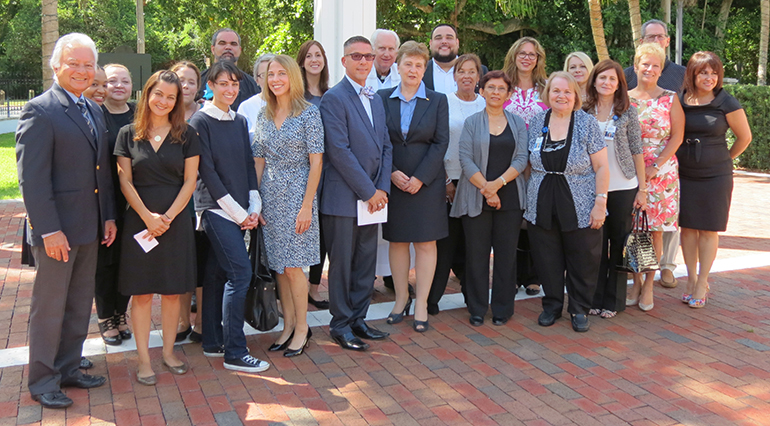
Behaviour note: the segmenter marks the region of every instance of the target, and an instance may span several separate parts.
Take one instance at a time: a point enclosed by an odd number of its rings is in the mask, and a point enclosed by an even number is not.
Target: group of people
[[[50,64],[56,77],[53,87],[24,106],[17,133],[18,174],[29,222],[28,241],[37,264],[30,319],[30,394],[45,407],[60,408],[73,404],[60,387],[100,387],[106,379],[79,371],[94,287],[100,331],[107,345],[131,338],[126,317],[128,300],[139,359],[136,381],[149,386],[156,384],[148,349],[153,294],[161,294],[163,364],[172,374],[185,374],[189,367],[173,353],[174,342],[188,338],[201,341],[205,356],[224,358],[224,368],[246,372],[264,372],[270,364],[250,355],[243,330],[245,301],[253,270],[244,238],[247,230],[263,228],[267,266],[276,274],[284,328],[270,349],[291,358],[302,354],[312,334],[307,322],[308,303],[331,311],[330,335],[342,348],[362,351],[389,334],[365,323],[378,264],[386,258],[396,300],[387,322],[395,325],[411,314],[415,332],[429,331],[429,315],[436,315],[451,271],[460,279],[472,326],[480,326],[490,308],[493,325],[504,325],[512,316],[519,285],[529,295],[544,293],[538,324],[551,327],[562,315],[566,287],[573,330],[588,331],[590,314],[610,319],[630,305],[653,309],[653,273],[637,274],[627,295],[627,275],[617,270],[635,210],[646,212],[657,256],[675,256],[678,243],[668,244],[663,236],[679,229],[689,279],[681,301],[696,309],[707,304],[709,271],[716,254],[719,232],[726,228],[732,189],[732,161],[752,140],[746,116],[739,103],[722,88],[723,67],[713,52],[696,52],[685,68],[669,62],[663,52],[669,41],[665,23],[653,20],[644,24],[633,65],[625,70],[612,59],[594,64],[582,51],[568,55],[563,70],[545,75],[545,51],[535,38],[522,37],[508,50],[502,70],[489,71],[473,53],[459,55],[458,31],[449,23],[435,26],[428,46],[412,40],[401,44],[396,32],[379,29],[369,39],[357,35],[344,42],[343,80],[329,88],[328,58],[322,45],[314,39],[303,44],[296,58],[265,54],[254,63],[253,78],[235,66],[241,52],[239,34],[225,27],[212,36],[213,65],[202,73],[186,60],[149,77],[136,104],[128,103],[133,88],[128,68],[115,64],[98,67],[96,46],[86,35],[73,33],[58,39]],[[317,288],[328,255],[329,301],[323,300]],[[358,224],[387,208],[384,224]],[[190,301],[196,288],[198,316],[191,325]],[[729,149],[724,135],[730,128],[737,138]],[[410,268],[415,269],[414,297],[408,281]],[[673,275],[662,274],[662,282],[675,287]],[[490,253],[494,259],[490,292]]]

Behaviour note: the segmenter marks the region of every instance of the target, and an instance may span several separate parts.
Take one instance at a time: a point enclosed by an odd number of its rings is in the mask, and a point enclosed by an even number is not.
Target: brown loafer
[[[678,284],[678,281],[671,271],[664,269],[661,272],[660,285],[665,288],[676,288]],[[670,280],[666,280],[668,274],[670,275]],[[667,274],[664,272],[669,272]]]

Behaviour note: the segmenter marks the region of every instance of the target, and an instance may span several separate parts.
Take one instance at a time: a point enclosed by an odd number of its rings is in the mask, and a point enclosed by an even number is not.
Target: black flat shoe
[[[317,300],[313,299],[309,294],[308,297],[308,303],[320,310],[324,310],[329,309],[331,303],[327,300]]]
[[[553,325],[557,319],[561,318],[562,315],[561,312],[557,313],[543,312],[539,315],[538,320],[538,325],[546,327]]]
[[[104,321],[98,323],[100,333],[103,340],[105,344],[115,346],[119,345],[123,342],[120,334],[113,336],[106,336],[105,332],[112,330],[117,330],[117,326],[114,322],[114,318],[109,318]]]
[[[538,288],[535,289],[535,288],[526,287],[525,292],[527,295],[534,296],[540,294],[541,290],[539,285]]]
[[[181,342],[185,340],[192,332],[192,326],[187,326],[189,327],[185,330],[177,333],[175,338],[175,342]]]
[[[428,331],[429,327],[429,320],[423,321],[414,320],[413,327],[414,331],[421,333]]]
[[[45,393],[37,395],[32,395],[32,399],[40,403],[43,407],[47,408],[58,409],[66,408],[73,405],[73,400],[66,396],[61,390],[53,392]]]
[[[590,327],[589,321],[587,315],[583,314],[574,314],[570,316],[573,330],[577,332],[587,332]]]
[[[496,326],[500,326],[505,324],[508,322],[509,318],[498,317],[494,317],[494,315],[492,319],[492,324]]]
[[[202,341],[202,334],[197,332],[193,330],[188,337],[191,342],[197,343],[201,343]]]
[[[87,374],[83,374],[76,379],[72,379],[65,381],[61,381],[61,387],[74,387],[82,389],[88,389],[98,387],[104,385],[106,382],[106,378],[103,376],[94,376]]]
[[[346,333],[342,335],[333,335],[332,337],[334,341],[338,344],[344,349],[352,350],[357,351],[364,351],[368,349],[369,345],[351,333]]]
[[[483,325],[484,320],[483,317],[479,316],[470,316],[469,321],[469,322],[472,326],[477,327]]]
[[[91,361],[84,357],[81,357],[79,368],[82,369],[88,369],[93,368],[94,365]]]
[[[272,344],[268,349],[268,351],[275,352],[279,351],[283,351],[287,349],[290,342],[293,338],[294,334],[294,330],[292,332],[286,341],[280,344],[276,343]]]
[[[131,331],[128,329],[127,318],[127,313],[122,313],[124,314],[119,314],[113,317],[115,324],[119,331],[119,336],[120,334],[122,340],[129,340],[132,335]],[[126,330],[121,330],[120,327],[126,327]]]
[[[386,322],[389,324],[396,324],[402,322],[404,317],[409,315],[412,303],[412,299],[410,297],[405,306],[404,310],[400,313],[392,313],[388,315]]]
[[[351,327],[353,334],[359,338],[366,339],[374,340],[378,340],[383,339],[389,336],[389,333],[385,332],[379,330],[369,326],[365,323],[362,323],[362,325],[356,326]]]
[[[309,340],[312,336],[312,330],[309,328],[304,342],[302,346],[298,349],[291,349],[287,347],[284,352],[283,357],[292,357],[296,356],[301,355],[306,347],[308,346]]]

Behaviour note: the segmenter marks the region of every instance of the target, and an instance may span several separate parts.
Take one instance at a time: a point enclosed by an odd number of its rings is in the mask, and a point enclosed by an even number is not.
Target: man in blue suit
[[[357,226],[357,201],[363,201],[370,212],[382,210],[388,201],[392,163],[392,149],[386,125],[383,102],[371,87],[364,87],[374,59],[372,47],[369,40],[361,36],[353,36],[345,42],[342,64],[347,73],[340,82],[323,96],[320,107],[325,133],[325,145],[323,183],[320,210],[325,240],[330,261],[328,278],[329,282],[330,312],[333,316],[330,326],[331,336],[342,348],[363,351],[370,346],[360,339],[384,339],[389,334],[368,326],[364,321],[371,298],[375,276],[377,236],[377,225]]]
[[[116,236],[114,195],[109,163],[111,156],[108,147],[105,122],[99,105],[83,96],[83,91],[92,85],[97,61],[97,52],[93,41],[84,34],[73,33],[61,37],[55,45],[50,63],[55,75],[55,81],[51,88],[25,105],[20,117],[16,134],[16,152],[19,184],[29,219],[28,239],[36,264],[29,323],[29,366],[28,385],[32,398],[48,408],[65,408],[74,402],[61,391],[62,387],[92,388],[105,384],[105,377],[87,375],[79,371],[83,343],[87,335],[94,290],[98,244],[111,245]]]

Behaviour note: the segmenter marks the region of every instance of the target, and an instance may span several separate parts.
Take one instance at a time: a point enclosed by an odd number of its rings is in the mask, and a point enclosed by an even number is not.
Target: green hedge
[[[736,166],[747,169],[753,170],[770,171],[770,86],[740,85],[726,85],[725,89],[738,99],[745,111],[751,128],[753,139],[745,152],[736,159]]]

